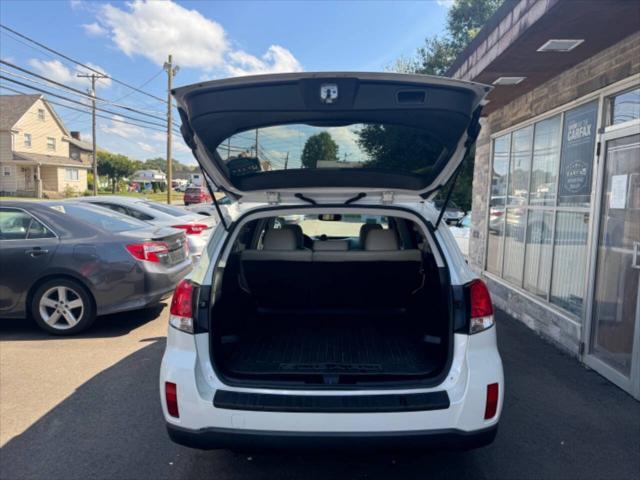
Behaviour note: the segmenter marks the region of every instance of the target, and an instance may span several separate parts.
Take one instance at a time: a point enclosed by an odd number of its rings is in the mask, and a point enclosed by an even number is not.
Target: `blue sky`
[[[339,2],[253,1],[171,1],[92,2],[77,0],[3,0],[0,4],[0,17],[3,24],[73,58],[105,72],[117,79],[137,87],[148,81],[141,89],[160,97],[166,97],[166,74],[160,73],[167,54],[171,52],[181,68],[174,80],[176,87],[202,80],[264,72],[347,70],[381,71],[400,56],[412,56],[425,37],[444,32],[448,0],[406,1],[343,1]],[[25,45],[3,31],[0,37],[0,54],[3,59],[65,84],[83,90],[89,85],[76,77],[78,67],[67,61]],[[164,155],[164,139],[161,132],[126,125],[107,118],[98,120],[98,143],[109,150],[140,159]],[[98,88],[98,96],[160,115],[164,108],[162,103],[109,81],[101,81]],[[90,137],[90,116],[55,106],[69,130],[81,130],[84,140]],[[174,156],[183,162],[193,163],[191,155],[179,138],[175,145]],[[2,79],[0,85],[27,91]]]

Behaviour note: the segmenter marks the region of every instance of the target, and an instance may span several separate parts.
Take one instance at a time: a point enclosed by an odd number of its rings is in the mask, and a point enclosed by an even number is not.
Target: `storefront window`
[[[501,273],[504,226],[504,219],[506,200],[507,174],[509,167],[509,162],[511,135],[506,135],[495,140],[494,143],[492,167],[491,188],[489,211],[490,209],[489,224],[487,262],[487,270],[497,274]]]
[[[576,213],[558,212],[556,223],[553,262],[553,270],[550,300],[555,304],[578,316],[581,315],[584,295],[584,283],[587,252],[587,243],[589,223],[589,217],[587,213]]]
[[[523,265],[525,249],[525,232],[526,212],[526,208],[509,208],[506,215],[503,268],[503,277],[507,280],[519,286],[522,281]]]
[[[546,298],[550,282],[552,251],[553,213],[548,211],[530,210],[528,217],[526,249],[524,280],[524,288],[532,293],[541,297]]]
[[[523,205],[527,203],[532,142],[532,135],[533,127],[531,126],[515,131],[512,136],[512,144],[509,174],[508,205]]]
[[[578,317],[582,316],[589,221],[589,211],[593,173],[598,102],[594,101],[494,139],[486,269],[508,282],[550,302]]]
[[[560,135],[561,115],[556,116],[539,122],[535,125],[534,146],[531,174],[531,183],[529,201],[530,205],[555,205],[555,198],[557,186],[557,178],[558,166],[560,155]]]
[[[564,114],[564,121],[558,197],[558,204],[562,206],[581,206],[588,207],[590,202],[596,129],[598,102],[594,101],[568,111]]]
[[[611,98],[611,115],[610,124],[614,125],[633,120],[640,119],[640,88],[636,88]]]

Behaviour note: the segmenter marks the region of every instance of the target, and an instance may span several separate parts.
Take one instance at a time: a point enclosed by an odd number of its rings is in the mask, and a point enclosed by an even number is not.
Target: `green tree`
[[[316,168],[317,162],[320,160],[338,160],[338,146],[329,133],[325,131],[323,131],[308,138],[304,145],[301,160],[303,168]]]
[[[415,57],[400,57],[389,69],[402,73],[417,73],[444,76],[457,57],[473,39],[504,0],[455,0],[449,9],[447,19],[446,31],[444,35],[426,38],[424,45],[418,48]],[[473,172],[473,153],[465,160],[452,193],[452,200],[462,208],[467,211],[471,209]],[[426,150],[422,154],[416,153],[413,148],[415,158],[427,158],[434,153]],[[446,185],[438,194],[438,198],[444,198],[450,185]],[[394,158],[395,152],[384,152],[388,158]],[[411,134],[405,133],[406,141],[412,141]],[[405,142],[395,142],[400,146]],[[361,132],[367,133],[368,127]],[[385,140],[380,136],[379,141]]]
[[[116,193],[118,181],[123,177],[131,175],[136,169],[136,163],[124,155],[111,153],[103,151],[98,151],[98,174],[101,176],[106,176],[110,179],[112,186],[112,193]]]
[[[435,36],[425,39],[425,44],[417,49],[417,56],[413,60],[414,72],[435,75],[445,75],[448,69],[453,63],[455,59],[473,39],[504,0],[455,0],[448,12],[446,32],[443,36]]]

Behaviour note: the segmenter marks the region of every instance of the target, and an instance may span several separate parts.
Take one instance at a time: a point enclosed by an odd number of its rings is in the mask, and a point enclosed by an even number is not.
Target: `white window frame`
[[[65,171],[65,180],[68,181],[79,181],[79,169],[77,168],[66,168]]]
[[[9,177],[13,176],[13,167],[10,165],[4,165],[3,168],[3,177]]]
[[[45,121],[46,117],[45,109],[43,108],[39,108],[37,112],[38,118],[41,121]]]
[[[522,122],[491,134],[489,154],[489,178],[487,189],[485,221],[484,256],[482,266],[482,273],[493,280],[517,292],[537,304],[541,305],[580,327],[585,331],[588,324],[587,320],[591,310],[591,297],[593,293],[591,282],[594,265],[593,245],[598,233],[594,231],[596,210],[598,201],[597,194],[600,175],[600,134],[604,131],[626,127],[630,122],[608,127],[609,105],[610,98],[640,85],[640,73],[630,77],[593,92]],[[502,264],[499,275],[487,270],[487,257],[489,238],[489,227],[491,190],[492,180],[491,175],[493,163],[494,143],[496,139],[560,114],[561,118],[560,132],[563,131],[565,113],[575,108],[594,101],[598,102],[596,129],[597,134],[593,154],[593,167],[590,203],[588,207],[566,207],[557,205],[557,194],[559,182],[559,175],[556,176],[556,206],[536,206],[526,205],[527,213],[525,221],[525,250],[523,261],[527,254],[526,245],[528,214],[530,210],[553,211],[551,267],[550,278],[545,299],[538,296],[524,289],[524,264],[523,268],[523,277],[519,286],[503,278],[505,231],[502,236]],[[580,316],[550,302],[553,272],[553,264],[555,248],[555,230],[558,212],[571,212],[589,214],[588,234],[585,249],[587,256],[585,267],[584,283],[582,287],[583,295],[582,311]],[[508,206],[505,197],[505,220]],[[509,171],[507,171],[507,196],[508,192]],[[558,170],[562,162],[558,161]]]
[[[23,133],[23,145],[28,148],[31,148],[32,146],[32,137],[30,133]]]
[[[55,151],[56,149],[56,141],[55,137],[47,137],[47,150]]]

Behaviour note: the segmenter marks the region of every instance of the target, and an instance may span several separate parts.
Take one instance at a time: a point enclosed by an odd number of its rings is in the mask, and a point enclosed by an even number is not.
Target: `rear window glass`
[[[282,228],[288,225],[296,224],[300,226],[304,234],[314,238],[323,235],[340,238],[347,237],[358,237],[363,224],[368,223],[375,223],[379,224],[384,228],[388,228],[388,218],[384,216],[374,215],[347,214],[335,215],[332,220],[327,220],[328,216],[322,218],[316,214],[310,214],[306,215],[290,215],[277,218],[273,228]]]
[[[103,208],[86,205],[80,205],[68,203],[62,203],[58,204],[52,204],[48,206],[55,210],[68,215],[75,219],[89,224],[95,227],[112,232],[120,232],[149,227],[146,223],[134,219],[126,216]]]
[[[176,216],[184,216],[190,213],[186,211],[177,207],[170,206],[152,202],[140,202],[145,206],[161,212],[169,215]]]
[[[236,134],[222,142],[217,149],[217,153],[228,169],[230,177],[240,177],[260,172],[284,170],[363,169],[429,176],[434,166],[443,162],[450,152],[441,141],[425,129],[389,124],[355,124],[343,126],[316,126],[304,124],[289,124],[256,129]]]
[[[185,193],[192,194],[200,194],[201,190],[201,188],[197,187],[195,188],[187,188],[185,192]]]

